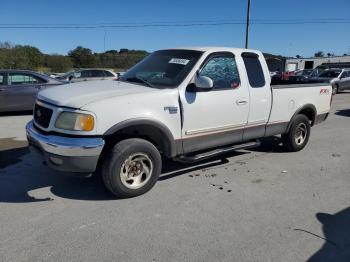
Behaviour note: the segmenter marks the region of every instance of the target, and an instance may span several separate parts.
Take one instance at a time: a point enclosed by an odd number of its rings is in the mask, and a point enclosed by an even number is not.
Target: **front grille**
[[[53,111],[54,110],[38,105],[39,104],[35,104],[34,111],[34,119],[37,124],[45,128],[48,128],[51,118]]]

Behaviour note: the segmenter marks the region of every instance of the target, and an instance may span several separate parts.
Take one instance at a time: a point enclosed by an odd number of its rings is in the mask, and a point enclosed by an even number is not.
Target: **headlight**
[[[94,126],[94,118],[92,115],[88,114],[69,112],[62,112],[57,119],[55,125],[56,128],[68,130],[79,131],[89,131],[93,130]]]

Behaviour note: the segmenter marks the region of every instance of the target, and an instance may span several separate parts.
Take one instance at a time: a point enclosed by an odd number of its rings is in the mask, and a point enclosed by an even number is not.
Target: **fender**
[[[120,122],[116,124],[111,127],[104,133],[103,137],[109,136],[114,134],[123,129],[130,127],[141,125],[147,126],[158,129],[162,134],[163,135],[162,140],[161,142],[165,142],[164,145],[164,153],[169,157],[173,157],[177,155],[177,149],[176,142],[169,128],[165,125],[159,121],[153,119],[143,118],[133,118],[135,119],[131,119]],[[142,134],[142,130],[140,130],[141,135]]]
[[[286,133],[289,132],[291,125],[297,115],[301,113],[300,112],[304,111],[308,111],[312,113],[311,119],[311,126],[315,125],[314,124],[317,113],[316,107],[312,104],[306,104],[304,105],[296,110],[296,111],[293,115],[290,121],[289,122],[288,127],[287,125]]]

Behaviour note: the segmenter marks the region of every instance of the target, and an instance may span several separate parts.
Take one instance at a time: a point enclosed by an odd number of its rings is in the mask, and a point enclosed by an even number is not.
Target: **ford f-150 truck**
[[[161,172],[163,157],[185,162],[196,162],[225,152],[258,146],[260,138],[277,135],[281,135],[286,150],[298,151],[304,148],[310,137],[310,127],[325,120],[330,110],[332,91],[330,84],[310,84],[270,86],[271,81],[268,68],[263,55],[260,51],[246,49],[203,47],[162,50],[154,52],[133,67],[117,80],[92,81],[65,85],[41,91],[38,95],[34,111],[34,119],[26,125],[27,138],[33,150],[41,152],[50,167],[63,171],[83,174],[100,173],[107,188],[118,197],[132,197],[145,193],[153,187]]]

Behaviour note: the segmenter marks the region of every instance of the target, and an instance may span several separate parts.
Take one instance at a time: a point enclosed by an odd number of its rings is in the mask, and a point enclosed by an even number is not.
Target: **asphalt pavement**
[[[280,146],[279,137],[264,139],[261,147],[229,154],[197,165],[186,165],[166,161],[163,173],[155,187],[147,194],[131,199],[117,200],[109,193],[98,178],[83,179],[65,176],[46,167],[41,160],[30,154],[25,139],[24,127],[31,115],[0,115],[0,261],[217,261],[274,261],[278,262],[299,261],[350,261],[350,91],[335,95],[332,106],[332,112],[327,121],[312,128],[309,143],[305,149],[296,153],[285,153]]]

